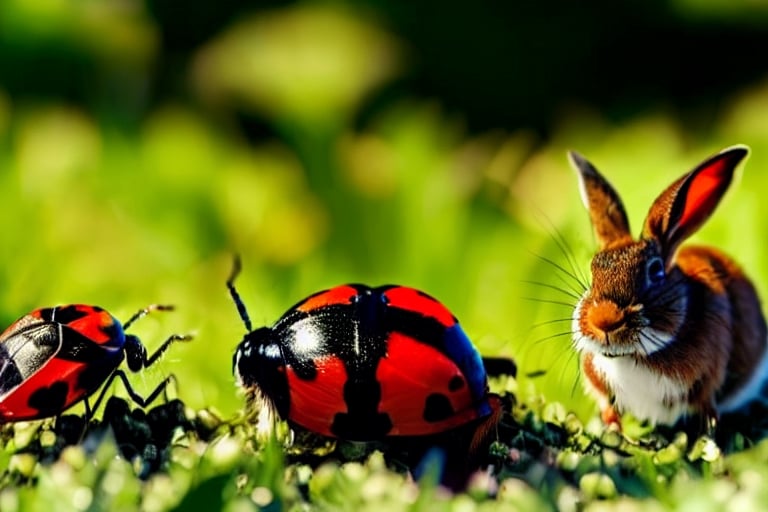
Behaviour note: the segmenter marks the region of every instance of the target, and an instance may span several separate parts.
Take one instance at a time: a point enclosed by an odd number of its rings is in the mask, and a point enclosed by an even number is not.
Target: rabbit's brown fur
[[[570,159],[579,174],[582,194],[600,247],[592,261],[592,284],[576,306],[573,320],[574,346],[579,351],[587,388],[598,400],[604,421],[619,424],[621,413],[628,412],[641,419],[670,424],[687,415],[698,415],[710,424],[720,413],[740,407],[748,400],[768,374],[766,324],[754,286],[732,259],[715,248],[696,246],[678,248],[681,243],[701,226],[714,210],[731,182],[733,171],[748,151],[740,146],[717,154],[669,186],[652,205],[639,240],[631,238],[627,216],[618,194],[590,163],[573,152]]]

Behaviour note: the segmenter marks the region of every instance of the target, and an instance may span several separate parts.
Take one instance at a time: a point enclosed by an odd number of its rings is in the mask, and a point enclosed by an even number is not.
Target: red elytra
[[[352,286],[339,286],[334,288],[313,294],[292,308],[299,311],[310,312],[329,306],[334,305],[350,304],[352,300],[359,292]]]
[[[390,307],[398,308],[416,313],[422,316],[434,319],[447,328],[449,328],[458,323],[457,319],[453,315],[445,306],[430,296],[416,289],[402,286],[394,286],[386,290],[384,294]]]
[[[408,436],[442,432],[468,423],[478,418],[487,411],[478,407],[477,400],[467,384],[457,363],[435,348],[412,338],[398,333],[392,333],[388,341],[388,356],[381,359],[376,372],[377,380],[381,383],[382,393],[380,408],[389,412],[394,428],[390,434]],[[429,403],[436,397],[446,397],[447,401],[442,406],[446,412],[431,418],[424,414],[430,410]],[[435,395],[434,383],[448,383],[448,390]]]
[[[290,397],[288,417],[292,422],[306,429],[322,435],[333,436],[328,419],[332,417],[341,409],[346,412],[344,404],[343,387],[338,384],[347,381],[347,373],[344,363],[340,358],[333,356],[322,358],[321,364],[322,369],[313,380],[302,379],[295,373],[291,367],[287,367],[287,384],[290,391]]]

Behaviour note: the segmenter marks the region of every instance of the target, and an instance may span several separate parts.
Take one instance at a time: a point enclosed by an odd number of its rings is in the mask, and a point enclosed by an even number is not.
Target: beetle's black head
[[[233,372],[239,384],[248,392],[256,390],[274,407],[282,418],[286,418],[288,413],[289,397],[284,356],[279,341],[274,338],[272,329],[265,327],[249,332],[238,346],[233,357]]]
[[[260,380],[259,375],[262,369],[270,357],[271,352],[276,349],[279,354],[279,347],[270,341],[271,333],[271,329],[267,328],[260,328],[247,334],[238,346],[233,357],[233,372],[240,385],[244,387],[248,387],[258,385]],[[268,351],[267,346],[273,347]]]

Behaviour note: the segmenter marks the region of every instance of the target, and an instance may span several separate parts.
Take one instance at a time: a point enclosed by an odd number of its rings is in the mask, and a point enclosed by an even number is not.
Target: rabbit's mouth
[[[585,311],[583,300],[578,303],[574,313],[572,327],[574,345],[577,351],[594,353],[608,358],[627,357],[647,357],[667,347],[674,339],[674,335],[666,331],[654,328],[645,316],[643,306],[639,304],[630,306],[620,310],[611,301],[603,301],[597,304],[593,304]],[[605,321],[594,312],[607,309],[611,313],[611,308],[616,309],[616,315],[620,319],[609,323]]]
[[[636,342],[625,341],[621,341],[608,337],[604,340],[599,340],[585,333],[579,332],[574,332],[574,341],[577,351],[585,353],[591,353],[598,354],[607,358],[632,357],[643,356],[645,355]]]
[[[673,336],[649,327],[645,327],[641,329],[627,329],[619,333],[604,333],[601,339],[579,330],[574,330],[574,342],[576,349],[580,352],[591,352],[607,358],[630,357],[645,358],[665,348],[673,341]]]

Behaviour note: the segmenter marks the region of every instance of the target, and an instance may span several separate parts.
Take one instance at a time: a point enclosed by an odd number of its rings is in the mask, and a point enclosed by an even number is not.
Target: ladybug
[[[413,288],[391,285],[372,288],[361,284],[347,284],[313,294],[290,308],[273,326],[253,329],[245,307],[234,286],[234,280],[241,268],[237,259],[227,286],[248,332],[233,356],[233,374],[248,396],[294,426],[324,436],[353,441],[374,441],[397,436],[424,436],[441,433],[478,421],[475,441],[481,443],[501,416],[501,402],[498,396],[489,393],[487,375],[480,355],[451,312],[433,297]]]
[[[191,339],[184,335],[171,335],[150,357],[138,337],[124,332],[136,320],[155,310],[171,310],[172,306],[152,305],[139,311],[123,324],[99,306],[77,304],[37,309],[17,320],[0,335],[0,423],[39,419],[56,416],[80,401],[85,400],[86,418],[91,418],[115,377],[121,379],[132,400],[142,407],[146,407],[162,392],[173,376],[168,377],[145,399],[133,390],[124,372],[117,368],[125,358],[130,371],[136,372],[153,364],[172,342]],[[86,399],[107,382],[91,410]]]

